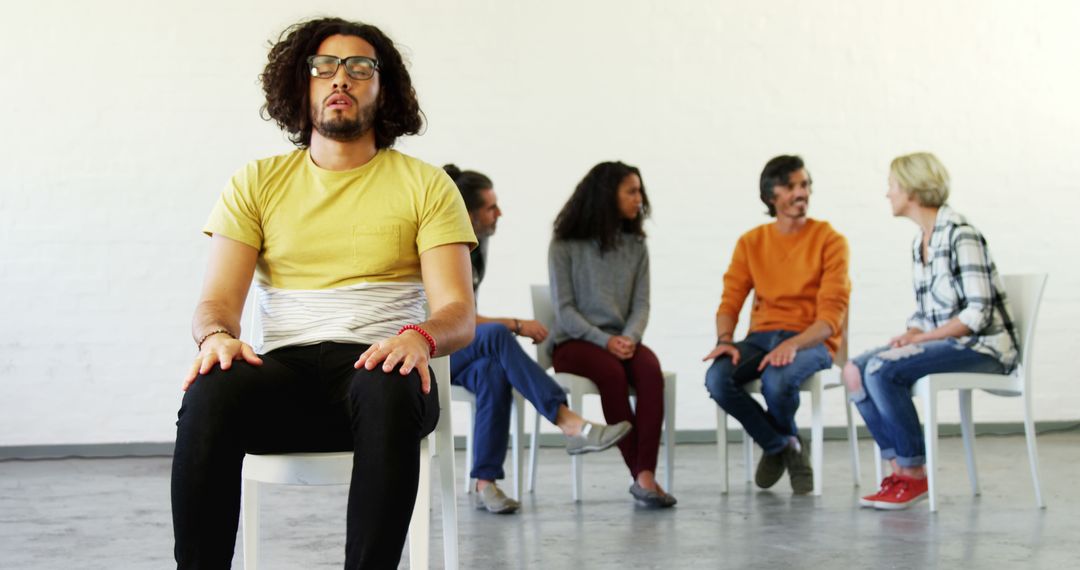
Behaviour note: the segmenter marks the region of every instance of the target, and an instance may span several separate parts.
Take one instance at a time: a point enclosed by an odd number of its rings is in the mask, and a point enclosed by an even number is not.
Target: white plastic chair
[[[514,389],[513,394],[513,404],[511,408],[511,436],[513,488],[511,494],[517,500],[521,501],[524,478],[523,473],[523,467],[524,455],[522,451],[524,436],[524,397]],[[459,385],[453,385],[451,392],[451,401],[466,403],[470,408],[470,427],[466,435],[464,491],[467,495],[473,491],[473,480],[469,475],[472,470],[475,423],[476,415],[476,402],[475,395],[464,387]]]
[[[834,366],[830,369],[816,373],[802,384],[799,391],[811,393],[811,437],[810,450],[813,475],[813,495],[821,496],[823,488],[823,435],[824,429],[823,406],[823,395],[825,390],[843,386],[839,374],[847,360],[847,320],[845,317],[844,330],[841,345],[836,355]],[[729,490],[729,475],[727,445],[727,413],[717,405],[717,444],[721,473],[721,491],[726,494]],[[861,474],[859,462],[858,437],[850,405],[845,405],[849,445],[851,450],[851,464],[854,486],[859,487]],[[754,459],[754,442],[744,428],[743,433],[743,448],[746,484],[753,482]],[[743,386],[747,393],[760,394],[761,380],[755,380]]]
[[[670,492],[674,487],[675,422],[676,382],[676,373],[664,371],[664,411],[665,415],[663,432],[664,448],[664,487]],[[569,408],[581,414],[584,395],[600,395],[596,385],[588,378],[568,373],[554,373],[554,379],[569,395]],[[531,285],[531,292],[534,317],[550,329],[555,321],[555,314],[553,309],[548,285]],[[536,415],[529,456],[529,491],[534,492],[536,484],[536,468],[540,429],[540,414]],[[582,501],[583,483],[583,464],[581,455],[575,455],[571,457],[572,477],[572,499],[578,502]],[[546,345],[551,342],[550,337],[548,341],[537,347],[537,360],[541,367],[548,371],[552,366],[550,352]],[[636,395],[634,388],[630,387],[631,403],[635,403]]]
[[[1020,275],[1003,275],[1003,281],[1019,345],[1019,358],[1017,368],[1009,375],[970,373],[948,373],[927,375],[913,384],[912,395],[919,397],[923,404],[924,439],[926,451],[929,507],[931,512],[937,512],[937,487],[938,447],[937,396],[940,391],[957,390],[959,395],[961,430],[970,485],[974,496],[980,495],[974,453],[974,430],[972,416],[972,390],[979,389],[996,396],[1021,397],[1024,411],[1024,425],[1030,470],[1037,508],[1046,507],[1041,488],[1032,402],[1032,369],[1036,323],[1048,274],[1024,274]],[[883,465],[880,448],[875,442],[875,463],[878,481],[883,479]]]
[[[416,501],[408,533],[410,567],[414,569],[427,569],[429,562],[429,551],[431,490],[430,455],[438,455],[442,498],[444,554],[445,568],[458,569],[458,543],[457,510],[454,476],[454,452],[450,400],[450,371],[448,357],[439,357],[431,361],[438,387],[440,418],[435,431],[421,441],[419,482]],[[244,565],[245,570],[255,570],[258,564],[259,536],[259,489],[262,484],[295,485],[349,485],[351,478],[353,455],[352,452],[246,455],[243,464],[243,483],[242,506]],[[434,436],[435,446],[429,446],[429,441]]]

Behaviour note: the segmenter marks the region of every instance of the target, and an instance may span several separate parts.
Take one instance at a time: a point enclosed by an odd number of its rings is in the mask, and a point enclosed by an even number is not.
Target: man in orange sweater
[[[845,238],[825,222],[806,217],[813,181],[799,156],[778,156],[767,163],[760,177],[760,197],[776,221],[753,228],[739,238],[724,280],[722,300],[716,315],[717,345],[703,360],[715,359],[706,375],[706,386],[712,398],[730,415],[736,418],[764,451],[755,475],[755,483],[764,489],[773,486],[787,469],[795,495],[812,491],[812,472],[804,445],[798,437],[794,417],[799,404],[799,386],[816,372],[829,368],[840,345],[849,299],[848,250]],[[748,337],[734,343],[733,333],[741,308],[751,290],[755,291]],[[760,377],[767,411],[742,389],[745,384]]]

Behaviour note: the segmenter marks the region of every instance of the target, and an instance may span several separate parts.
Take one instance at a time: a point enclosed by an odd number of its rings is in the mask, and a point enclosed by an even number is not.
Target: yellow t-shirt
[[[203,230],[209,235],[219,234],[258,249],[257,271],[258,309],[262,326],[262,352],[285,346],[329,342],[373,343],[395,333],[401,325],[423,321],[423,296],[419,253],[441,245],[464,242],[472,249],[477,243],[461,194],[443,170],[393,150],[381,150],[366,165],[347,171],[329,171],[315,165],[304,149],[249,163],[231,178]]]
[[[451,243],[478,244],[459,191],[443,170],[393,150],[381,150],[366,165],[347,171],[329,171],[316,166],[304,149],[250,163],[235,174],[216,205],[203,231],[210,235],[219,234],[259,249],[259,281],[271,287],[287,289],[327,289],[367,282],[420,282],[419,254],[434,247]]]

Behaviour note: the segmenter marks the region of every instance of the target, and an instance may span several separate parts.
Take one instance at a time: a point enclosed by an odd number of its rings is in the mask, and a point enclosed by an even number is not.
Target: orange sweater
[[[755,301],[751,311],[750,332],[768,331],[780,329],[801,332],[818,320],[828,323],[834,334],[824,342],[834,357],[840,345],[850,292],[848,269],[849,252],[845,238],[826,222],[808,219],[806,224],[797,234],[781,235],[772,223],[759,226],[742,235],[738,241],[729,267],[723,278],[724,286],[721,303],[717,313],[737,321],[743,304],[752,288],[755,293]]]

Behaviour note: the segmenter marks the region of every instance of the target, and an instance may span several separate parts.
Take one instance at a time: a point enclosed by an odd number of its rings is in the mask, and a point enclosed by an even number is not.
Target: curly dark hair
[[[769,216],[776,217],[777,213],[773,201],[775,197],[773,188],[778,185],[787,185],[792,174],[805,168],[805,162],[798,155],[780,155],[769,160],[762,171],[759,183],[760,199],[767,207]],[[806,174],[809,178],[809,170]]]
[[[597,240],[602,251],[608,251],[614,248],[620,232],[644,238],[643,222],[651,211],[643,180],[641,184],[642,212],[633,220],[623,219],[618,211],[618,187],[627,176],[635,174],[641,179],[640,169],[620,162],[603,162],[593,167],[576,187],[575,191],[559,213],[554,223],[554,237],[560,240]]]
[[[376,27],[371,25],[337,18],[322,18],[297,23],[284,30],[276,43],[271,43],[267,64],[259,77],[267,100],[260,110],[260,115],[266,120],[274,120],[298,147],[305,148],[309,146],[313,127],[310,115],[309,82],[311,78],[306,61],[307,57],[315,54],[323,41],[332,35],[346,35],[359,37],[373,46],[378,60],[380,87],[374,125],[375,142],[378,149],[390,148],[399,136],[417,134],[423,126],[423,115],[403,59],[392,40]]]

